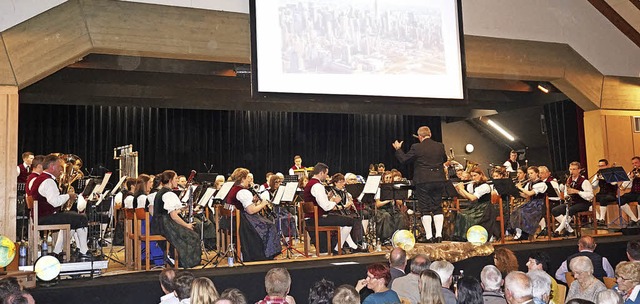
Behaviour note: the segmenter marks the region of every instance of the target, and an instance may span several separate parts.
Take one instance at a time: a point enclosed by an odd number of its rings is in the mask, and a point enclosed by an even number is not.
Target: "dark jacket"
[[[401,149],[396,150],[395,154],[398,160],[403,164],[412,162],[414,165],[414,169],[413,180],[415,184],[442,181],[446,180],[443,167],[443,163],[447,161],[447,158],[443,144],[432,140],[429,138],[425,138],[422,142],[413,144],[408,152],[404,153]]]

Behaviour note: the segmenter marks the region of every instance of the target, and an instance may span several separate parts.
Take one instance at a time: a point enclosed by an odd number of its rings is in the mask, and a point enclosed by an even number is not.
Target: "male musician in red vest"
[[[36,155],[38,156],[35,156],[31,164],[31,172],[27,178],[26,180],[25,187],[25,192],[27,196],[32,196],[31,191],[31,190],[33,183],[38,176],[41,175],[44,170],[43,165],[44,160],[45,156],[41,155]]]
[[[302,164],[302,160],[300,155],[295,155],[294,158],[294,164],[289,170],[289,175],[295,175],[296,173],[295,174],[294,170],[305,169],[304,165],[303,167]]]
[[[571,219],[577,212],[588,211],[591,205],[591,201],[594,197],[592,185],[585,177],[580,174],[581,170],[581,164],[575,161],[570,163],[569,168],[570,176],[567,180],[564,193],[565,193],[565,203],[553,208],[551,212],[556,219],[560,224],[554,233],[554,237],[557,237],[566,229],[565,237],[568,233],[573,233],[573,229],[570,226]]]
[[[60,208],[69,200],[76,201],[77,195],[72,191],[67,194],[61,194],[56,181],[56,177],[60,176],[63,169],[64,161],[57,156],[53,155],[47,155],[43,161],[44,172],[35,179],[31,186],[31,193],[34,199],[38,204],[38,208],[39,224],[43,225],[58,224],[71,224],[71,229],[76,232],[77,236],[79,253],[77,258],[84,261],[93,259],[88,252],[87,241],[87,234],[88,220],[85,215],[70,211],[66,212],[60,212]],[[59,235],[55,246],[53,250],[57,257],[61,258],[64,235]]]
[[[31,168],[32,162],[34,158],[34,154],[31,152],[24,152],[23,154],[22,152],[22,157],[23,163],[17,166],[17,182],[20,183],[25,183],[31,171]]]
[[[307,184],[304,189],[303,197],[305,202],[313,202],[318,208],[318,226],[340,226],[341,240],[347,243],[350,248],[354,251],[359,251],[358,247],[352,239],[350,233],[356,219],[345,216],[327,213],[332,210],[336,210],[336,204],[341,201],[339,196],[335,196],[330,200],[327,195],[325,187],[322,183],[329,175],[328,165],[322,163],[317,163],[314,167],[311,173],[312,177]],[[305,219],[312,217],[314,214],[305,214]],[[337,252],[337,243],[333,250]],[[323,241],[318,244],[323,244]],[[318,240],[313,241],[318,242]]]

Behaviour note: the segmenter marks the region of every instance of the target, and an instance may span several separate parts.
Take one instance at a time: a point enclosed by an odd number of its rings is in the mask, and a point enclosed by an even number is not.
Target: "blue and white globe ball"
[[[485,228],[479,225],[475,225],[471,227],[467,230],[466,236],[467,240],[472,243],[477,244],[483,244],[487,242],[488,240],[488,233]]]

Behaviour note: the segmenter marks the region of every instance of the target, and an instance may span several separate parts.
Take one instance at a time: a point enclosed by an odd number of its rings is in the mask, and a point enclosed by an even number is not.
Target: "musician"
[[[35,178],[30,188],[33,198],[38,204],[39,225],[66,224],[70,224],[71,228],[77,235],[77,244],[79,251],[77,259],[83,261],[91,260],[92,256],[88,253],[87,240],[87,234],[88,220],[86,216],[73,211],[61,212],[60,208],[69,201],[74,201],[78,198],[72,187],[67,194],[61,194],[56,179],[63,172],[64,161],[56,155],[47,155],[41,165],[45,168],[42,174]],[[62,257],[62,248],[65,236],[59,233],[53,252],[60,260]]]
[[[260,186],[259,191],[260,192],[262,192],[266,190],[270,190],[270,188],[269,184],[271,176],[275,175],[274,174],[273,172],[267,172],[266,175],[265,183]]]
[[[125,200],[125,208],[129,209],[138,208],[143,208],[148,209],[147,196],[150,192],[153,185],[153,181],[152,177],[146,174],[140,174],[136,180],[131,200]]]
[[[560,196],[561,190],[558,182],[555,178],[551,176],[550,170],[545,166],[538,166],[540,179],[546,183],[548,189],[553,187],[555,195],[549,195],[550,209],[560,205]],[[547,236],[548,230],[546,226],[546,219],[541,219],[539,224],[541,228],[541,232],[537,236]]]
[[[526,185],[520,183],[516,184],[516,188],[521,191],[520,195],[527,200],[525,203],[514,210],[511,215],[510,227],[516,231],[514,240],[526,240],[529,236],[534,234],[538,226],[540,219],[542,219],[545,213],[545,197],[547,189],[546,183],[539,178],[539,169],[535,166],[530,166],[527,170],[529,180]]]
[[[484,173],[480,168],[476,167],[471,170],[472,182],[465,185],[465,183],[458,183],[455,187],[458,194],[464,198],[469,200],[473,204],[468,208],[458,213],[456,217],[454,235],[460,238],[465,238],[467,230],[472,226],[476,225],[480,225],[486,229],[490,236],[500,237],[500,229],[497,224],[496,219],[499,215],[497,211],[491,204],[491,187],[487,182],[487,178]]]
[[[508,225],[510,218],[510,196],[501,194],[497,192],[497,190],[493,188],[492,184],[492,192],[496,192],[496,195],[500,195],[502,199],[502,204],[504,221],[505,225]],[[509,174],[504,167],[500,166],[495,166],[492,172],[492,179],[509,179]],[[497,211],[499,212],[499,208]],[[495,207],[498,208],[500,207]]]
[[[274,206],[274,213],[277,217],[280,224],[281,233],[288,241],[290,237],[297,237],[297,216],[293,216],[291,213],[296,206],[289,206],[277,205],[279,206]],[[281,186],[284,180],[283,176],[272,174],[268,182],[268,190],[263,193],[267,195],[260,197],[271,202],[275,199],[275,196],[278,190]],[[291,209],[287,208],[291,207]]]
[[[304,165],[303,167],[302,164],[302,159],[300,155],[295,155],[294,158],[294,164],[289,170],[289,175],[295,175],[297,174],[293,171],[296,170],[305,169]]]
[[[517,159],[518,155],[516,151],[512,150],[510,153],[509,159],[504,162],[503,165],[506,168],[507,172],[516,172],[516,171],[520,166],[520,165],[517,161]]]
[[[116,194],[114,198],[114,202],[116,207],[120,208],[124,205],[128,204],[133,205],[132,201],[133,201],[132,193],[133,193],[137,179],[133,177],[127,177],[122,185],[121,191]]]
[[[177,189],[181,190],[181,191],[186,189],[187,185],[187,179],[184,175],[180,175],[179,174],[178,179]]]
[[[434,241],[439,242],[442,240],[442,230],[444,219],[442,204],[442,197],[445,179],[444,170],[444,164],[447,160],[447,156],[444,149],[444,144],[431,140],[431,132],[428,127],[423,126],[418,129],[417,134],[419,143],[413,144],[408,152],[404,153],[402,149],[402,142],[395,141],[393,145],[396,157],[402,164],[414,162],[414,183],[416,187],[416,191],[415,196],[418,200],[418,209],[422,215],[422,222],[425,229],[427,239],[433,238],[431,222],[433,221],[435,225],[435,237]]]
[[[585,177],[581,175],[581,164],[575,161],[570,163],[569,168],[570,176],[567,180],[564,192],[566,203],[553,208],[550,212],[560,224],[554,233],[554,237],[560,236],[560,235],[566,228],[566,232],[571,233],[574,231],[570,226],[571,219],[577,212],[588,211],[591,205],[591,201],[594,197],[592,185]]]
[[[617,194],[618,186],[617,182],[607,183],[604,179],[600,171],[592,178],[591,183],[594,190],[599,189],[598,193],[595,196],[596,201],[601,204],[600,205],[598,216],[598,223],[604,226],[606,217],[607,205],[613,204],[617,204]],[[607,159],[600,159],[598,162],[598,166],[599,170],[606,169],[611,167]]]
[[[359,247],[354,252],[369,252],[364,250],[362,245],[364,232],[363,225],[355,205],[354,200],[350,193],[346,191],[346,180],[343,174],[337,173],[331,177],[331,179],[328,196],[336,195],[340,197],[340,202],[336,204],[338,210],[330,212],[354,218],[353,228],[350,233],[350,235],[353,240]]]
[[[620,196],[621,210],[628,215],[631,221],[630,225],[638,225],[638,218],[632,212],[628,203],[633,202],[638,202],[640,199],[640,157],[635,155],[632,159],[632,163],[633,169],[629,172],[628,176],[630,181],[623,182],[622,187],[624,189],[631,189],[631,191]]]
[[[388,243],[396,230],[401,229],[408,229],[408,219],[406,213],[401,211],[398,202],[394,202],[393,200],[381,200],[382,187],[392,187],[394,179],[394,173],[387,171],[382,174],[382,182],[381,186],[376,193],[374,197],[376,209],[374,215],[374,219],[376,227],[376,236],[382,240],[382,243]],[[402,202],[400,199],[399,201],[400,205]]]
[[[382,174],[385,172],[385,165],[384,163],[381,163],[377,164],[377,173],[381,175]]]
[[[20,183],[25,183],[31,171],[31,168],[32,162],[34,158],[34,154],[31,152],[25,152],[23,153],[22,154],[22,158],[23,162],[19,165],[17,167],[17,182]]]
[[[272,259],[281,252],[281,247],[277,233],[277,227],[273,221],[262,216],[260,212],[269,207],[269,201],[261,199],[249,190],[252,182],[252,177],[248,169],[244,168],[236,168],[230,178],[234,185],[227,196],[227,203],[241,211],[242,217],[240,222],[242,239],[243,243],[242,248],[243,261],[250,261]]]
[[[325,188],[322,184],[328,176],[329,172],[328,166],[323,163],[317,163],[314,167],[311,173],[312,177],[304,188],[303,198],[305,202],[313,202],[318,208],[318,226],[340,226],[341,240],[349,246],[353,250],[357,250],[358,247],[353,240],[350,235],[354,223],[354,219],[349,217],[330,213],[331,210],[336,210],[336,204],[342,200],[339,196],[335,196],[330,199],[327,195]],[[305,221],[313,215],[305,214]],[[337,243],[333,250],[337,253]],[[321,240],[315,240],[313,235],[312,238],[315,243]],[[320,242],[322,245],[324,242]]]
[[[153,179],[153,183],[147,196],[147,205],[147,210],[150,214],[152,217],[154,214],[154,207],[155,197],[157,193],[162,187],[161,181],[162,179],[162,174],[156,174]]]
[[[41,175],[44,170],[43,165],[44,160],[45,156],[43,155],[39,155],[35,156],[31,164],[31,172],[27,178],[26,180],[25,187],[25,192],[27,196],[32,196],[30,189],[32,188],[33,183],[38,176]]]
[[[151,232],[154,234],[161,234],[169,241],[171,245],[177,249],[179,256],[179,265],[185,268],[190,268],[200,264],[202,251],[200,243],[200,236],[194,229],[194,223],[186,223],[180,216],[183,206],[177,194],[171,190],[177,187],[178,177],[175,171],[171,170],[167,170],[160,174],[162,188],[156,193],[153,206],[154,210],[154,215],[151,221]]]

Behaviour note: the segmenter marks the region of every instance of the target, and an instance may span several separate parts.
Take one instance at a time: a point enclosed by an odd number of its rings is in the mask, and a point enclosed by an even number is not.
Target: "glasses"
[[[623,279],[621,280],[626,281],[630,280],[630,279],[622,277],[624,276],[619,275],[615,275],[615,278],[618,279]]]

